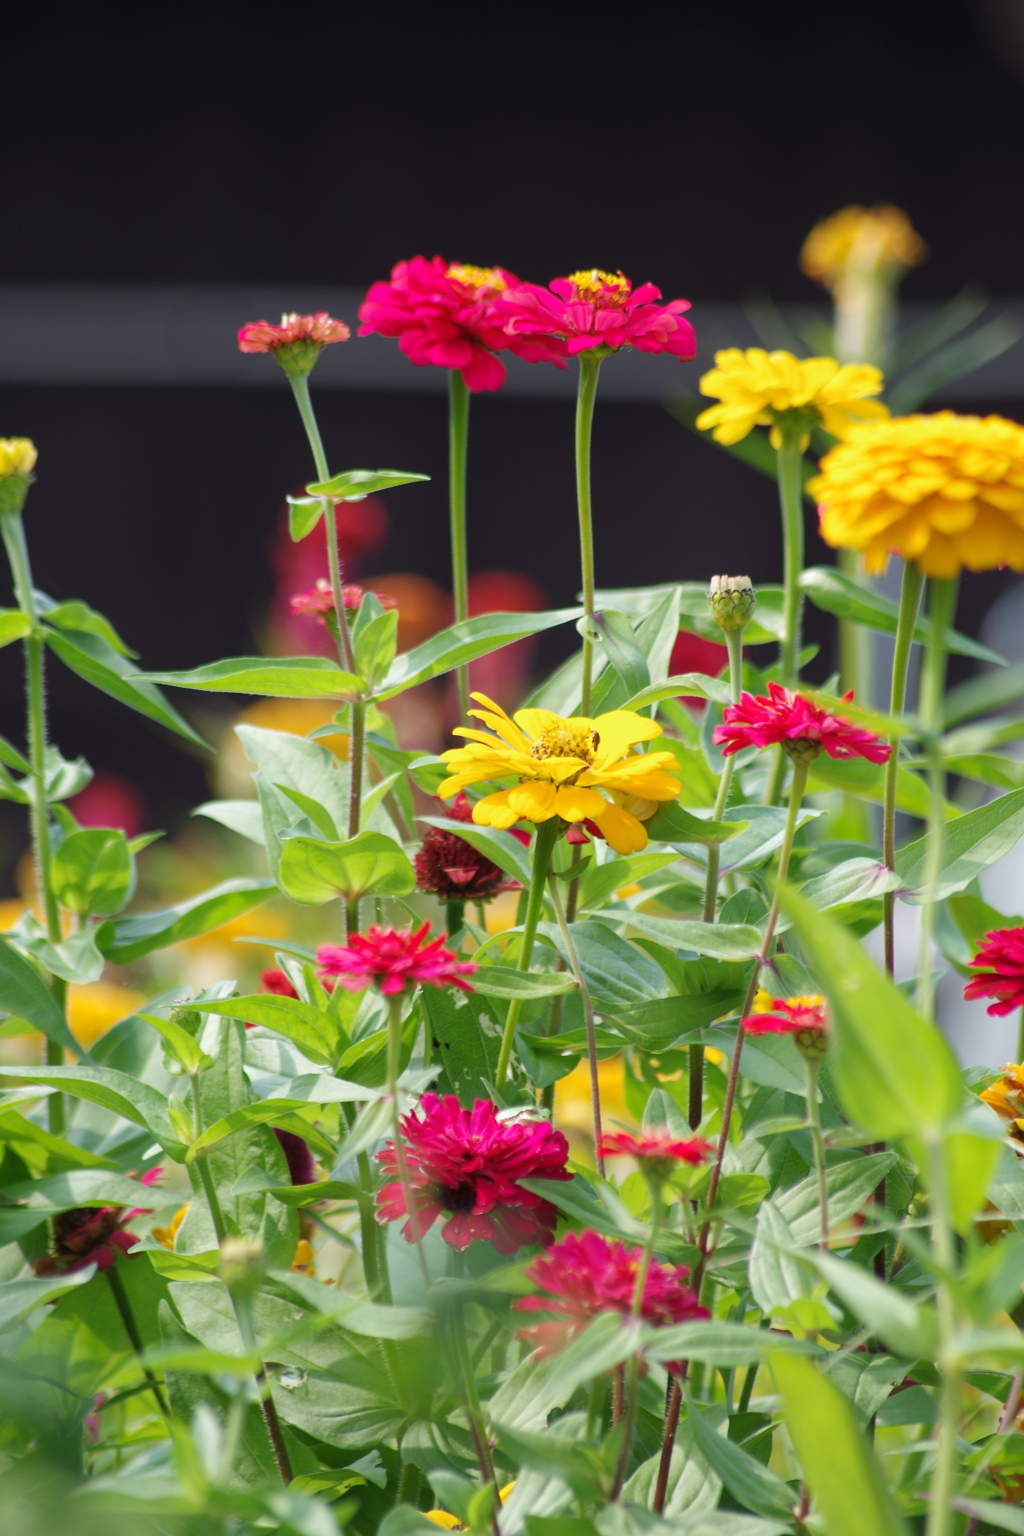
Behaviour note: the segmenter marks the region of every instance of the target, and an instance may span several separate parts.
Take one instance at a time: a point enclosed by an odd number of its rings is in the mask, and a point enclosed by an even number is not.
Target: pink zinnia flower
[[[463,1251],[473,1239],[489,1241],[501,1255],[509,1255],[526,1245],[550,1243],[557,1220],[556,1209],[541,1197],[521,1187],[518,1181],[525,1178],[572,1179],[566,1168],[569,1146],[563,1134],[546,1121],[500,1119],[491,1100],[477,1100],[471,1110],[463,1109],[456,1097],[425,1093],[419,1105],[422,1119],[412,1112],[401,1119],[404,1149],[415,1209],[409,1211],[402,1183],[397,1180],[398,1158],[391,1142],[376,1157],[395,1182],[387,1183],[377,1194],[378,1218],[383,1224],[408,1215],[402,1234],[409,1243],[426,1232],[440,1215],[450,1213],[441,1235],[450,1246]]]
[[[652,1177],[664,1179],[671,1173],[673,1163],[681,1162],[698,1167],[715,1152],[711,1143],[698,1136],[685,1139],[672,1138],[668,1133],[635,1135],[626,1131],[604,1135],[601,1139],[601,1153],[610,1156],[631,1156],[640,1163],[642,1171]]]
[[[350,335],[349,326],[331,317],[325,310],[312,315],[283,314],[279,326],[263,320],[246,324],[238,332],[238,348],[244,353],[270,353],[286,374],[307,375],[314,366],[324,345],[346,341]]]
[[[547,1294],[522,1297],[513,1304],[517,1310],[546,1312],[555,1320],[523,1330],[523,1336],[546,1352],[565,1347],[596,1315],[610,1310],[629,1315],[644,1251],[587,1230],[580,1235],[571,1233],[530,1264],[526,1277]],[[648,1271],[641,1306],[641,1319],[654,1326],[708,1319],[710,1315],[686,1283],[689,1268],[666,1266],[652,1260]]]
[[[781,744],[795,761],[810,762],[824,749],[832,759],[847,759],[858,755],[876,764],[887,762],[892,748],[872,733],[828,712],[801,695],[770,681],[768,697],[754,697],[744,691],[739,704],[727,706],[723,713],[723,724],[714,729],[713,739],[727,757],[749,746],[762,748]],[[852,691],[843,696],[843,703],[852,700]]]
[[[276,967],[260,972],[260,992],[297,999],[298,993],[284,972]]]
[[[314,586],[290,599],[290,608],[293,615],[303,614],[315,616],[323,623],[334,610],[333,593],[329,579],[320,577]],[[366,589],[357,584],[347,584],[342,586],[342,598],[345,609],[359,609]],[[374,593],[385,610],[395,609],[398,605],[393,597],[382,593]]]
[[[623,273],[611,274],[594,269],[554,280],[547,289],[531,284],[521,285],[495,301],[495,311],[502,317],[510,337],[547,336],[562,339],[570,356],[599,347],[615,351],[627,345],[648,352],[667,352],[684,361],[696,356],[696,338],[690,322],[678,318],[691,304],[681,298],[664,305],[653,302],[662,299],[658,287],[647,282],[635,290]]]
[[[1024,926],[992,931],[986,934],[985,941],[974,958],[971,968],[977,972],[964,988],[965,1001],[991,997],[996,1000],[985,1010],[991,1016],[1004,1016],[1024,1006]]]
[[[352,934],[348,946],[323,945],[317,952],[317,962],[324,976],[336,976],[346,991],[359,991],[375,980],[383,996],[391,996],[402,992],[406,985],[454,986],[466,992],[474,990],[463,978],[476,972],[477,966],[471,962],[457,962],[455,953],[443,947],[447,934],[443,933],[428,942],[430,923],[426,922],[417,931],[388,929],[372,926],[366,934]]]
[[[743,1019],[743,1032],[752,1036],[779,1034],[792,1036],[799,1050],[806,1055],[819,1056],[827,1049],[829,1034],[828,1008],[824,996],[819,994],[807,994],[784,999],[767,999],[762,1007],[755,1003],[756,1013]]]
[[[418,256],[394,266],[390,281],[373,283],[360,309],[360,336],[375,333],[398,339],[400,348],[416,366],[437,366],[459,371],[469,392],[498,390],[505,379],[505,369],[494,353],[508,349],[527,361],[551,361],[564,368],[564,346],[548,337],[512,339],[506,332],[503,318],[494,313],[496,297],[519,284],[519,279],[503,268],[482,268]]]
[[[35,1260],[34,1271],[37,1276],[78,1271],[93,1263],[102,1271],[113,1267],[118,1251],[126,1255],[139,1239],[124,1229],[129,1221],[138,1216],[152,1214],[151,1208],[129,1207],[114,1205],[95,1209],[78,1208],[62,1212],[53,1220],[53,1253]],[[140,1183],[146,1187],[153,1187],[162,1176],[163,1170],[159,1165],[142,1176]]]

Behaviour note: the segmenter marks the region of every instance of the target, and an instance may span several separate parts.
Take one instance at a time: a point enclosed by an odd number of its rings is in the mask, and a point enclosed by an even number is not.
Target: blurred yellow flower
[[[863,551],[867,571],[882,574],[891,552],[915,563],[926,577],[952,578],[964,567],[976,571],[1005,567],[1024,572],[1024,426],[997,416],[982,418],[944,411],[931,415],[914,415],[856,429],[821,460],[820,472],[806,487],[819,503],[821,537],[832,546]]]
[[[33,443],[28,438],[0,438],[0,478],[15,475],[25,477],[29,475],[37,462],[37,451]]]
[[[174,1250],[176,1234],[185,1218],[189,1209],[190,1202],[186,1202],[175,1213],[167,1227],[154,1227],[151,1234],[156,1241],[169,1250]]]
[[[570,1073],[555,1084],[554,1122],[561,1130],[592,1134],[593,1118],[589,1064],[584,1058]],[[636,1124],[636,1120],[627,1107],[625,1097],[625,1064],[620,1054],[598,1063],[598,1080],[602,1115],[611,1120],[622,1121],[631,1125]]]
[[[831,290],[839,283],[848,267],[906,269],[922,263],[928,257],[928,249],[903,210],[892,205],[880,204],[870,209],[857,205],[851,205],[818,222],[807,236],[800,254],[800,268],[809,276]]]
[[[757,425],[771,426],[771,445],[780,447],[779,421],[795,415],[805,427],[802,443],[806,448],[812,426],[819,424],[834,437],[844,438],[856,421],[889,417],[886,405],[866,397],[880,394],[884,377],[878,368],[865,364],[840,365],[833,357],[798,359],[788,352],[732,348],[715,353],[715,367],[700,379],[700,392],[722,402],[703,411],[695,423],[700,430],[712,429],[713,439],[727,446],[742,440]]]
[[[305,1239],[300,1239],[297,1245],[296,1252],[291,1267],[292,1272],[302,1273],[311,1276],[315,1276],[314,1251],[311,1244]]]
[[[71,1032],[80,1045],[87,1048],[117,1023],[137,1011],[146,1000],[143,993],[102,981],[86,984],[71,984],[68,989],[68,1021]]]

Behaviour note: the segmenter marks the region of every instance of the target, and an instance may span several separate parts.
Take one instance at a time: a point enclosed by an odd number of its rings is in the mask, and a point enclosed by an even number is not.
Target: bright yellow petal
[[[595,819],[602,813],[608,803],[597,791],[577,785],[566,785],[559,788],[556,793],[556,806],[557,814],[567,821],[578,822],[588,818]]]
[[[635,816],[617,806],[607,803],[601,815],[592,818],[611,847],[622,856],[642,851],[646,846],[648,841],[647,832],[643,825]]]
[[[510,807],[509,800],[512,790],[503,790],[483,798],[474,804],[472,819],[476,825],[491,826],[501,829],[509,829],[519,818],[519,813]]]
[[[513,819],[523,818],[536,822],[546,821],[554,815],[557,792],[555,785],[549,782],[527,781],[510,790],[508,804],[515,814]]]
[[[514,717],[516,725],[529,737],[535,740],[545,729],[559,726],[564,723],[561,717],[548,710],[533,708],[518,710]]]
[[[662,734],[662,728],[658,722],[632,711],[616,710],[597,716],[592,725],[599,738],[599,746],[595,761],[595,766],[606,766],[626,753],[629,747],[641,741],[650,740]]]

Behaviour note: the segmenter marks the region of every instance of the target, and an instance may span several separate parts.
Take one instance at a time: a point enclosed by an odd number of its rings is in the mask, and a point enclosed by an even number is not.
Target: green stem
[[[575,431],[575,453],[582,581],[585,633],[583,640],[582,665],[581,716],[590,717],[593,661],[593,642],[590,636],[594,606],[595,575],[591,485],[591,440],[593,419],[601,359],[588,352],[580,353]]]
[[[896,719],[902,714],[905,706],[908,671],[920,598],[922,579],[919,569],[912,561],[904,564],[898,620],[893,658],[889,717]],[[892,750],[885,769],[883,821],[883,856],[886,869],[895,869],[895,823],[899,760],[899,738],[894,736],[891,740]],[[890,892],[883,896],[885,964],[889,976],[894,975],[894,916],[895,894]]]
[[[955,1305],[951,1282],[955,1258],[944,1163],[944,1146],[941,1138],[934,1138],[928,1145],[932,1256],[941,1274],[936,1296],[939,1339],[939,1364],[941,1376],[940,1406],[941,1414],[935,1462],[930,1486],[925,1536],[949,1536],[953,1528],[952,1496],[954,1491],[959,1413],[959,1382],[957,1372],[951,1361],[949,1347],[956,1329]]]
[[[132,1307],[118,1271],[118,1259],[105,1271],[118,1310],[133,1350],[139,1361],[145,1379],[155,1399],[162,1418],[166,1421],[170,1416],[163,1390],[151,1369],[141,1364],[144,1348]]]
[[[349,839],[355,838],[360,831],[362,787],[365,751],[366,717],[367,707],[364,702],[354,701],[351,706],[352,727],[350,745],[350,786],[348,832]]]
[[[556,880],[553,876],[549,881],[550,896],[571,968],[579,990],[584,1014],[586,1028],[592,1104],[592,1118],[596,1165],[601,1178],[605,1176],[604,1157],[602,1149],[602,1129],[599,1079],[594,1012],[592,1002],[569,925],[566,918]]]
[[[517,968],[523,972],[528,970],[542,905],[552,851],[561,830],[561,824],[558,816],[536,825],[534,836],[533,866]],[[521,1004],[518,998],[510,1002],[503,1033],[495,1079],[496,1088],[500,1092],[504,1085],[508,1071]]]
[[[796,760],[794,764],[789,803],[775,889],[761,950],[754,967],[741,1013],[730,1070],[715,1163],[709,1184],[706,1206],[708,1214],[712,1210],[718,1189],[738,1083],[740,1062],[744,1037],[743,1019],[750,1014],[761,971],[771,953],[778,916],[781,889],[787,877],[800,807],[807,783],[809,762]],[[708,1250],[711,1222],[708,1216],[703,1225],[699,1242],[701,1258],[695,1273],[694,1284],[698,1291],[702,1281]]]
[[[807,1117],[812,1143],[815,1169],[818,1187],[820,1230],[819,1247],[826,1253],[829,1247],[829,1223],[825,1152],[822,1134],[818,1096],[819,1061],[809,1056],[805,1056],[805,1073],[807,1108]]]
[[[936,895],[942,864],[944,781],[940,741],[947,655],[946,638],[956,612],[957,580],[931,579],[930,584],[930,615],[932,627],[925,658],[919,713],[921,728],[928,753],[929,810],[921,914],[918,990],[918,1010],[931,1021],[934,1011],[934,991],[932,979],[932,939]]]
[[[407,1218],[412,1230],[424,1284],[429,1287],[430,1276],[424,1252],[415,1198],[407,1162],[399,1115],[398,1080],[400,1067],[404,992],[389,997],[389,1029],[387,1047],[387,1088],[391,1111],[393,1137],[400,1180],[408,1214]]]
[[[654,1512],[659,1515],[663,1513],[666,1500],[673,1453],[682,1403],[682,1384],[686,1377],[689,1362],[683,1362],[682,1376],[673,1375],[667,1404],[659,1468],[652,1507]]]
[[[804,541],[802,455],[801,441],[804,428],[801,422],[784,421],[779,424],[780,445],[777,451],[777,478],[782,516],[784,561],[784,591],[783,598],[784,630],[780,654],[781,683],[791,689],[797,682],[803,595],[799,583],[804,561]]]
[[[459,371],[452,368],[449,372],[449,495],[452,583],[455,622],[460,623],[468,617],[468,568],[466,500],[469,412],[469,392]],[[463,664],[456,670],[460,718],[468,718],[469,700],[468,664]]]
[[[630,1312],[632,1319],[637,1322],[641,1318],[647,1279],[662,1218],[662,1198],[660,1181],[651,1178],[648,1182],[652,1204],[650,1226],[635,1280]],[[630,1356],[626,1386],[626,1403],[624,1432],[617,1462],[613,1486],[610,1497],[613,1502],[619,1497],[624,1480],[630,1452],[636,1415],[638,1380],[638,1354]]]

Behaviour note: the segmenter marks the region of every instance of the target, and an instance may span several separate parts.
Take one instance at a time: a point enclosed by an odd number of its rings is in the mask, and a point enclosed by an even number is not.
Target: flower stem
[[[34,632],[25,639],[27,711],[27,744],[32,773],[30,821],[37,878],[42,897],[47,936],[51,943],[59,943],[62,938],[58,905],[52,883],[49,812],[45,778],[47,727],[44,684],[44,641]],[[0,514],[0,528],[10,565],[17,605],[36,627],[38,617],[26,539],[20,510],[9,510]],[[48,1098],[48,1124],[51,1135],[63,1136],[65,1128],[65,1096],[56,1092]],[[62,1014],[66,1008],[66,981],[51,974],[50,988]],[[65,1051],[59,1041],[46,1040],[46,1057],[48,1065],[63,1065]]]
[[[804,561],[804,541],[802,455],[801,439],[804,428],[801,422],[784,421],[779,424],[780,442],[776,457],[778,486],[782,516],[784,561],[784,591],[783,598],[784,630],[780,654],[781,683],[790,689],[797,682],[803,595],[799,583]]]
[[[667,1495],[672,1456],[677,1432],[682,1400],[682,1384],[686,1377],[688,1362],[683,1362],[683,1371],[681,1376],[673,1376],[667,1405],[660,1463],[652,1507],[654,1512],[659,1515],[663,1513]]]
[[[596,1165],[601,1178],[605,1176],[604,1157],[601,1149],[602,1131],[599,1078],[594,1013],[592,1002],[569,925],[566,918],[556,880],[553,876],[549,881],[551,900],[566,949],[568,959],[580,993],[586,1026],[592,1107],[592,1118]]]
[[[939,734],[941,727],[947,653],[946,636],[955,614],[957,583],[955,579],[931,579],[930,584],[930,615],[932,627],[926,654],[919,709],[920,724],[928,749],[929,811],[922,898],[918,987],[918,1010],[931,1021],[934,1013],[934,991],[932,979],[932,937],[936,896],[942,863],[944,780]]]
[[[150,1367],[141,1364],[144,1348],[131,1304],[118,1271],[119,1260],[115,1259],[115,1263],[105,1271],[118,1310],[133,1350],[140,1363],[140,1369],[155,1399],[162,1418],[166,1421],[170,1416],[169,1409],[161,1387]]]
[[[449,495],[452,583],[455,622],[460,623],[468,617],[468,574],[466,496],[469,415],[469,392],[459,369],[449,369]],[[468,664],[463,664],[456,671],[460,718],[468,718],[469,698]]]
[[[547,821],[538,824],[534,836],[533,867],[517,969],[524,972],[528,970],[542,905],[552,851],[560,831],[560,818],[553,817]],[[495,1084],[499,1091],[503,1088],[508,1071],[521,1004],[520,999],[511,999],[507,1013],[496,1071]]]
[[[774,896],[767,923],[764,940],[753,970],[741,1013],[730,1070],[715,1163],[709,1184],[706,1206],[708,1214],[712,1210],[718,1190],[738,1083],[740,1061],[744,1036],[743,1019],[749,1015],[758,984],[760,973],[771,953],[778,916],[780,891],[787,877],[800,807],[806,786],[809,768],[808,762],[795,761],[788,808]],[[708,1215],[702,1228],[699,1241],[701,1259],[695,1272],[694,1287],[699,1290],[707,1257],[711,1223]]]
[[[949,1347],[956,1329],[955,1305],[951,1282],[955,1258],[953,1235],[950,1223],[942,1139],[935,1137],[928,1144],[932,1256],[941,1274],[936,1296],[939,1339],[938,1360],[941,1378],[940,1401],[941,1417],[925,1527],[926,1536],[949,1536],[953,1528],[952,1501],[956,1463],[959,1412],[959,1376],[951,1360]]]
[[[808,1055],[805,1059],[805,1072],[808,1126],[810,1131],[818,1188],[820,1227],[819,1247],[826,1253],[829,1247],[829,1223],[825,1152],[821,1128],[818,1091],[819,1062]]]
[[[698,1043],[689,1046],[689,1122],[691,1129],[696,1130],[703,1119],[704,1047]],[[720,856],[720,844],[709,845],[703,914],[703,921],[713,923],[716,919]],[[739,704],[742,688],[742,630],[730,630],[725,632],[729,658],[730,691],[733,704]],[[721,821],[727,807],[735,761],[734,755],[725,759],[714,806],[713,819],[716,823]]]
[[[630,1316],[635,1322],[641,1318],[647,1279],[662,1218],[662,1195],[660,1181],[651,1178],[648,1182],[652,1205],[649,1231],[638,1268],[631,1301]],[[638,1381],[638,1357],[635,1352],[629,1359],[626,1387],[625,1427],[610,1498],[614,1502],[619,1496],[625,1477],[632,1440],[636,1414]]]
[[[591,484],[591,442],[593,418],[601,359],[585,352],[580,354],[575,432],[575,452],[583,601],[586,632],[583,639],[582,665],[581,716],[588,717],[590,712],[593,662],[593,642],[590,636],[594,606],[594,588],[595,584]]]
[[[403,992],[389,997],[389,1029],[387,1047],[387,1090],[390,1103],[393,1135],[397,1164],[409,1221],[414,1237],[420,1268],[425,1285],[430,1286],[430,1276],[424,1252],[417,1209],[406,1157],[399,1115],[398,1082],[402,1040]]]
[[[893,657],[890,702],[890,717],[895,718],[901,715],[905,707],[907,678],[923,578],[916,564],[908,562],[904,565],[899,612]],[[895,823],[899,760],[899,738],[892,738],[892,751],[885,769],[883,823],[883,856],[886,869],[893,870],[895,866]],[[894,916],[895,894],[889,891],[883,896],[885,965],[890,978],[894,973]]]

